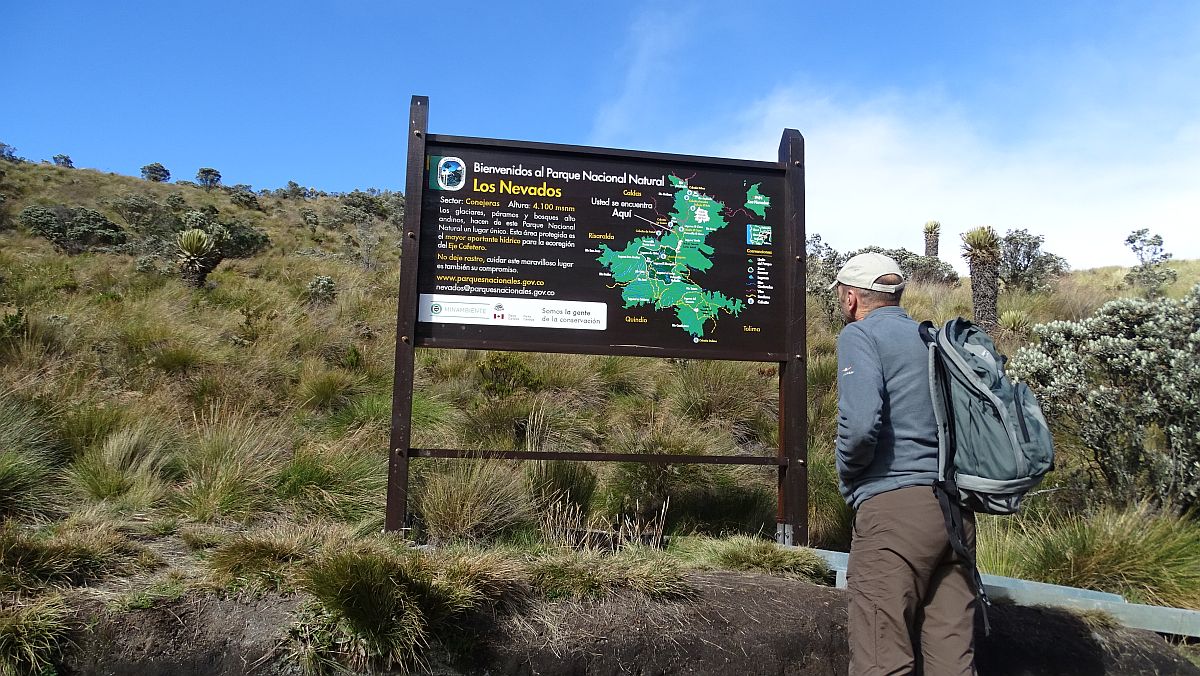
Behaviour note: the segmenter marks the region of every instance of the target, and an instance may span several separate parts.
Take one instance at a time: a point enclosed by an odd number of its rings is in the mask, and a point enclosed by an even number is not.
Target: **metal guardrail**
[[[1121,595],[993,575],[985,574],[981,576],[988,595],[994,600],[1003,600],[1022,605],[1037,605],[1106,612],[1126,627],[1155,631],[1160,633],[1194,637],[1200,637],[1200,611],[1128,603]],[[837,574],[837,587],[845,589],[848,553],[813,548]]]

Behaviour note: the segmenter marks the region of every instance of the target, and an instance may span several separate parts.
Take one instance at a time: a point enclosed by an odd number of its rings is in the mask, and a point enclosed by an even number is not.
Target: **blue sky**
[[[406,112],[411,94],[430,95],[432,132],[772,160],[783,127],[799,128],[807,140],[808,227],[842,250],[873,244],[921,248],[921,225],[932,218],[943,222],[943,257],[953,259],[958,233],[985,223],[1003,231],[1022,226],[1047,237],[1047,247],[1079,267],[1133,262],[1123,237],[1138,226],[1162,233],[1176,257],[1200,259],[1200,255],[1200,2],[667,3],[263,2],[235,3],[12,3],[0,12],[5,28],[0,57],[6,68],[0,139],[34,160],[65,152],[80,166],[136,175],[143,164],[162,161],[177,178],[191,179],[201,165],[218,168],[227,182],[274,188],[291,180],[328,190],[368,187],[403,189]]]

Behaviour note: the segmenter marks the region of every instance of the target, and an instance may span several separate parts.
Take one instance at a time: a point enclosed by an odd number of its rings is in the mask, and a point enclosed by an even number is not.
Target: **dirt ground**
[[[501,619],[484,618],[458,638],[455,659],[431,654],[431,671],[436,674],[575,676],[700,674],[748,676],[762,674],[820,676],[847,673],[845,595],[841,590],[756,574],[706,573],[692,576],[701,596],[689,602],[658,603],[624,596],[596,603],[542,603]],[[83,676],[112,676],[162,674],[183,676],[252,674],[270,676],[302,673],[288,656],[287,632],[300,601],[296,597],[267,596],[255,599],[187,598],[148,609],[108,615],[98,603],[78,609],[86,625],[66,657],[63,672]],[[1200,671],[1154,632],[1093,627],[1074,614],[1046,608],[996,605],[991,612],[993,634],[979,642],[978,665],[982,676],[1200,675]]]

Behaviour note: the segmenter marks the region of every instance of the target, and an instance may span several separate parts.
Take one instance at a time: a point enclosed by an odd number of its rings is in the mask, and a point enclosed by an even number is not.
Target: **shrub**
[[[323,275],[318,275],[311,280],[306,287],[305,292],[305,300],[311,304],[318,305],[325,305],[333,302],[337,296],[337,289],[336,284],[331,277]]]
[[[935,257],[923,256],[903,248],[887,248],[875,246],[869,246],[846,254],[838,263],[839,267],[846,260],[858,254],[873,252],[880,253],[889,257],[896,261],[907,281],[914,282],[949,285],[956,284],[959,279],[958,274],[951,265]],[[836,274],[836,267],[832,273]]]
[[[55,166],[66,168],[74,168],[73,162],[69,156],[65,154],[57,154],[52,157],[52,161]]]
[[[94,247],[121,244],[126,241],[126,236],[119,226],[109,220],[102,214],[93,210],[84,208],[68,209],[61,207],[50,209],[38,206],[28,206],[19,215],[20,222],[32,232],[49,240],[60,250],[70,255],[77,254]]]
[[[1045,236],[1033,235],[1024,229],[1009,230],[1002,239],[999,276],[1006,289],[1020,289],[1030,292],[1039,292],[1047,290],[1051,282],[1065,273],[1068,268],[1066,260],[1059,256],[1040,250]]]
[[[482,392],[495,397],[503,398],[522,390],[535,392],[541,388],[542,383],[530,367],[526,356],[514,353],[493,351],[487,352],[477,365],[482,382]]]
[[[1052,423],[1092,451],[1095,468],[1103,477],[1113,498],[1128,504],[1149,493],[1162,503],[1188,509],[1200,500],[1200,438],[1195,432],[1200,415],[1200,352],[1195,341],[1200,322],[1200,284],[1181,299],[1122,299],[1106,303],[1093,317],[1077,322],[1058,321],[1033,328],[1039,344],[1019,349],[1010,365],[1013,374],[1032,385]]]
[[[230,200],[235,205],[247,209],[260,210],[261,207],[256,196],[251,192],[244,190],[234,190],[230,196]]]
[[[179,223],[166,207],[141,194],[127,192],[109,201],[109,205],[122,217],[131,228],[143,234],[161,236],[172,234],[178,229]]]
[[[1131,269],[1125,278],[1125,284],[1131,288],[1140,288],[1146,297],[1151,298],[1161,297],[1165,292],[1165,288],[1177,279],[1177,274],[1173,269],[1166,267],[1166,262],[1172,258],[1172,254],[1164,252],[1162,235],[1149,236],[1149,229],[1144,228],[1131,233],[1126,240],[1126,244],[1138,259],[1138,265]]]
[[[308,207],[301,207],[300,213],[303,223],[313,231],[320,225],[320,219],[316,211]]]

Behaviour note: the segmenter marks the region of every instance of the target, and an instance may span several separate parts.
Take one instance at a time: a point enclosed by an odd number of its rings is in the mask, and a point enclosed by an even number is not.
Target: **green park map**
[[[657,236],[641,236],[629,242],[623,250],[614,250],[602,244],[599,262],[610,271],[615,282],[621,286],[625,309],[652,303],[654,310],[673,310],[680,326],[696,340],[704,337],[706,324],[717,319],[722,311],[737,317],[745,307],[742,299],[731,299],[720,291],[706,289],[692,280],[692,272],[707,272],[712,266],[713,247],[707,243],[708,236],[729,225],[723,215],[725,203],[689,186],[687,181],[672,175],[668,178],[675,189],[674,203],[667,227]],[[745,208],[762,217],[770,203],[770,198],[759,192],[756,182],[747,189]]]

